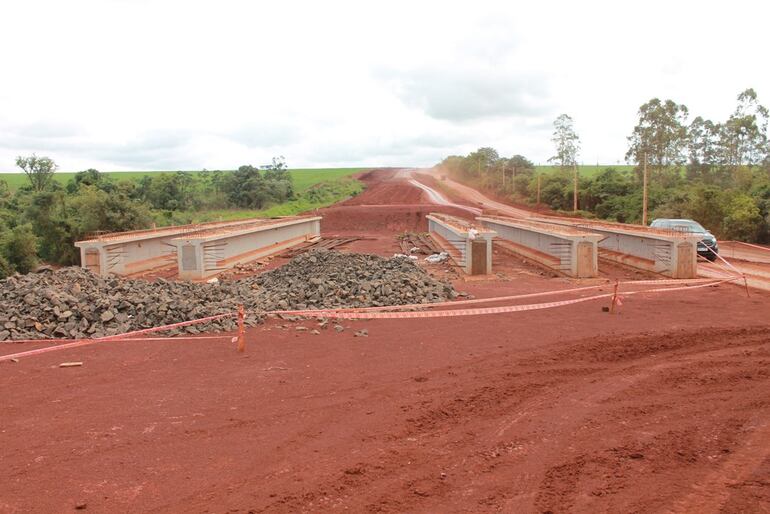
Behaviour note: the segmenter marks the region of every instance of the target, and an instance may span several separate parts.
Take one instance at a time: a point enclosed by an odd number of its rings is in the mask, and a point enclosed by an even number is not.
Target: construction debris
[[[431,264],[435,264],[440,263],[446,261],[449,257],[448,252],[442,252],[430,255],[423,260]]]
[[[222,272],[216,277],[212,279],[208,282],[220,280],[230,280],[240,275],[246,275],[253,274],[267,265],[273,256],[246,263],[237,264],[231,268]]]
[[[357,236],[350,236],[348,237],[322,237],[316,238],[302,245],[296,246],[288,250],[280,255],[282,256],[291,258],[301,254],[312,250],[323,249],[329,250],[358,240],[372,239],[372,238]]]
[[[398,236],[399,245],[403,253],[407,255],[418,254],[429,255],[442,252],[442,250],[430,236],[426,233],[414,233],[408,232]]]
[[[433,278],[407,258],[388,259],[372,255],[343,253],[318,249],[298,256],[283,266],[260,275],[215,283],[172,282],[160,279],[154,282],[97,276],[87,270],[74,267],[13,276],[0,282],[0,341],[21,339],[101,337],[207,317],[236,311],[240,303],[246,308],[245,325],[253,326],[261,321],[261,312],[276,310],[307,310],[329,308],[363,307],[438,302],[457,297],[451,285]],[[170,334],[195,333],[236,329],[236,319],[226,318],[202,324],[169,330]]]

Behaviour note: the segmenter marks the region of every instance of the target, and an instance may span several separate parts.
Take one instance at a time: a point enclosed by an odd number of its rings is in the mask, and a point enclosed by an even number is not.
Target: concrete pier
[[[461,218],[444,214],[432,213],[427,216],[430,236],[443,248],[447,251],[456,263],[469,275],[480,275],[492,273],[492,240],[495,235],[494,231],[487,229],[480,225],[476,225]]]
[[[320,235],[320,216],[299,216],[280,219],[257,220],[245,225],[220,227],[188,234],[173,239],[169,242],[175,247],[180,279],[201,280],[233,267],[237,264],[247,262],[270,255]]]
[[[500,216],[482,216],[475,218],[486,227],[497,233],[499,244],[515,253],[572,277],[580,278],[598,277],[598,252],[597,243],[604,237],[595,233],[570,227]]]
[[[571,227],[601,235],[602,239],[598,243],[600,257],[643,270],[655,272],[677,279],[697,278],[697,246],[700,236],[690,234],[635,225],[554,217],[552,218],[539,218],[537,221]]]

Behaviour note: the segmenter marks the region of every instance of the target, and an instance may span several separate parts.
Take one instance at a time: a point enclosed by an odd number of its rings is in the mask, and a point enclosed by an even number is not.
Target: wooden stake
[[[576,212],[578,209],[578,173],[576,163],[573,163],[574,178],[573,199],[573,212]]]
[[[610,314],[614,313],[615,306],[617,301],[617,296],[619,284],[617,280],[614,286],[614,289],[610,307]]]
[[[244,309],[243,305],[238,305],[238,334],[237,338],[238,342],[237,347],[237,351],[241,353],[245,351],[245,338],[244,315]]]
[[[643,204],[642,221],[642,225],[647,226],[648,197],[648,183],[647,160],[647,155],[645,152],[644,156],[643,171]]]
[[[538,174],[537,179],[537,197],[536,206],[539,208],[541,200],[541,176],[542,175]]]

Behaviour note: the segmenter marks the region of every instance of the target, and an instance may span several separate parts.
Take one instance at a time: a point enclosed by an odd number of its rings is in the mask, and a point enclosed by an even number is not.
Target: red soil
[[[397,233],[407,231],[427,231],[427,222],[424,216],[432,212],[442,212],[467,217],[468,213],[457,208],[434,205],[429,202],[423,191],[408,184],[400,175],[400,170],[374,170],[363,175],[360,180],[366,184],[366,190],[359,195],[339,204],[316,211],[324,217],[322,225],[324,233],[353,232],[386,234],[391,237]]]
[[[316,328],[315,320],[293,323],[276,320],[247,332],[247,353],[238,355],[228,338],[104,343],[0,364],[0,512],[69,512],[79,505],[89,512],[313,512],[337,510],[356,512],[660,512],[768,512],[770,501],[770,293],[753,292],[749,299],[737,286],[722,285],[690,291],[626,297],[618,315],[602,312],[603,303],[589,302],[556,309],[497,315],[408,320],[345,321],[342,334],[329,327],[318,335],[294,330],[296,325]],[[575,287],[575,280],[545,277],[509,262],[504,277],[478,281],[455,280],[456,288],[483,297]],[[380,228],[377,239],[353,243],[393,252],[393,235]],[[43,344],[0,344],[0,354],[10,354]],[[367,208],[350,206],[353,220],[366,224]],[[64,361],[84,361],[82,368],[58,368]],[[363,327],[370,336],[353,337]]]

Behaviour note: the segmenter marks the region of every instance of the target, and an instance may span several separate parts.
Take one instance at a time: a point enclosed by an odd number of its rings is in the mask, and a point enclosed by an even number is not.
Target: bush
[[[37,254],[37,239],[30,225],[21,225],[5,231],[0,239],[0,254],[5,262],[1,264],[6,270],[5,274],[8,274],[7,270],[11,269],[20,273],[27,273],[35,269],[38,263]]]
[[[14,271],[12,267],[8,262],[4,256],[0,255],[0,280],[8,277],[12,275]]]
[[[727,206],[723,232],[725,238],[741,241],[755,241],[758,236],[758,232],[763,220],[758,207],[752,198],[743,194],[738,194],[731,200]]]

